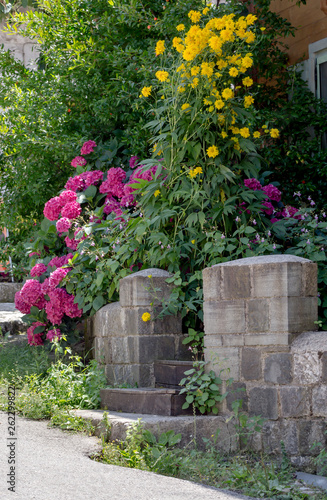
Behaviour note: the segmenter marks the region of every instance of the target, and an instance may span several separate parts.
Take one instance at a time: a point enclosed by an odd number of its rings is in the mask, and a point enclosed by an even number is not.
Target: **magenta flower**
[[[67,217],[63,217],[59,219],[56,224],[56,228],[58,232],[58,233],[62,233],[67,232],[70,228],[72,223],[71,222]]]
[[[70,202],[65,205],[62,210],[62,217],[66,217],[69,219],[74,219],[78,217],[81,213],[82,210],[80,205],[76,202]]]
[[[278,202],[281,200],[281,191],[278,190],[274,185],[270,184],[267,185],[262,188],[263,190],[271,200]]]
[[[251,179],[245,179],[244,181],[244,185],[250,189],[255,190],[260,190],[262,189],[262,185],[261,184],[258,180],[254,178],[249,178]]]
[[[70,268],[64,268],[60,267],[58,268],[50,274],[49,281],[49,285],[51,288],[55,288],[65,277],[69,272],[72,269]]]
[[[85,166],[87,162],[82,156],[77,156],[72,160],[71,165],[72,166],[75,168],[78,166]]]
[[[42,337],[43,331],[42,333],[34,334],[34,330],[39,326],[45,326],[47,325],[38,321],[32,324],[27,330],[27,334],[28,340],[29,345],[43,345]]]
[[[48,331],[46,337],[49,341],[52,341],[57,338],[59,341],[61,338],[61,332],[59,328],[55,328]]]
[[[40,264],[37,264],[31,269],[30,274],[33,277],[38,277],[42,275],[42,274],[46,272],[47,268],[43,263],[38,263]]]
[[[62,206],[66,205],[68,203],[73,202],[77,200],[77,196],[75,191],[71,190],[65,190],[67,191],[63,191],[59,196],[59,198],[62,204]]]
[[[81,149],[81,155],[85,155],[89,154],[93,152],[95,147],[96,147],[96,143],[94,141],[90,140],[84,143]]]
[[[137,163],[139,159],[137,156],[132,156],[129,161],[129,165],[131,169],[134,169],[137,165]]]
[[[52,221],[56,220],[59,216],[61,211],[62,205],[62,203],[59,197],[54,197],[49,200],[45,205],[44,210],[43,212],[45,217]]]

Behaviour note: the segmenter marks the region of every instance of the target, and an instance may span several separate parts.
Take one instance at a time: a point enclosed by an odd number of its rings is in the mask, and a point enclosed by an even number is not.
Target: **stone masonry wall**
[[[266,419],[263,432],[256,442],[256,447],[272,453],[281,453],[280,442],[284,441],[287,452],[298,466],[304,467],[310,463],[311,447],[315,440],[326,445],[327,408],[327,332],[317,332],[317,290],[316,265],[309,260],[287,255],[275,255],[242,259],[214,266],[203,271],[204,289],[205,359],[210,362],[209,369],[213,368],[218,373],[225,368],[222,378],[232,377],[234,381],[224,406],[223,411],[231,411],[234,399],[242,399],[244,409],[251,415],[260,415]]]
[[[25,66],[35,68],[35,61],[39,55],[37,48],[37,44],[33,41],[18,34],[12,35],[7,34],[3,30],[6,24],[6,20],[0,24],[0,44],[3,45],[5,50],[10,50],[14,54],[14,58],[24,63]],[[20,8],[23,12],[30,9]]]
[[[181,360],[188,359],[188,351],[182,343],[183,338],[181,318],[174,316],[166,316],[162,319],[155,319],[161,309],[163,300],[168,299],[172,287],[164,281],[171,275],[167,272],[157,269],[148,269],[130,275],[120,281],[120,301],[103,306],[89,321],[88,330],[89,344],[94,346],[94,357],[101,363],[105,365],[107,379],[109,384],[136,384],[140,387],[154,387],[155,380],[153,362],[157,360]],[[142,315],[148,311],[151,315],[151,321],[143,322]]]

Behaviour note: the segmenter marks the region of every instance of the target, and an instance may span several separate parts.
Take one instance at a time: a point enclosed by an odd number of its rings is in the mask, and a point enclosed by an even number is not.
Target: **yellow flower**
[[[214,145],[212,146],[210,146],[207,150],[207,154],[209,157],[216,158],[214,157],[218,156],[219,152],[218,148]]]
[[[201,13],[197,11],[191,10],[188,14],[188,16],[191,20],[194,23],[198,23],[201,17]]]
[[[185,30],[185,28],[184,24],[180,24],[176,27],[177,31],[181,31]]]
[[[245,35],[245,39],[246,43],[253,43],[255,39],[255,34],[252,32],[247,32]]]
[[[152,276],[151,274],[147,276],[149,277],[147,278],[150,278],[151,280]]]
[[[244,107],[246,108],[250,107],[253,103],[254,102],[254,98],[251,96],[245,96],[244,99]]]
[[[242,81],[244,86],[248,86],[247,87],[252,85],[253,83],[253,82],[252,78],[251,78],[247,76],[248,77],[243,78],[243,80]]]
[[[194,239],[190,242],[193,244],[195,244],[196,239],[195,241]]]
[[[248,127],[245,127],[241,128],[239,132],[242,137],[246,138],[250,136],[250,132]]]
[[[148,97],[151,94],[152,86],[148,86],[150,87],[143,87],[143,88],[141,92],[141,93],[144,97]]]
[[[267,29],[265,27],[261,27],[260,29],[261,31],[265,31]]]
[[[215,104],[215,106],[218,110],[223,108],[224,107],[224,103],[221,99],[217,99],[219,100],[216,100],[214,104]]]
[[[199,71],[200,71],[200,67],[199,66],[195,66],[191,68],[191,75],[194,76],[198,75]]]
[[[260,138],[261,135],[259,131],[255,131],[253,134],[253,137],[256,138]]]
[[[217,35],[213,36],[209,39],[209,44],[211,48],[214,52],[221,53],[222,41]]]
[[[151,317],[150,313],[146,312],[144,314],[143,312],[142,319],[145,323],[146,322],[150,320],[151,318]]]
[[[231,69],[230,67],[229,74],[230,76],[235,77],[237,76],[239,72],[237,68],[236,67],[232,67]]]
[[[181,64],[176,70],[176,72],[179,72],[186,69],[184,64]]]
[[[209,10],[209,7],[207,7],[203,9],[202,13],[205,15],[209,12],[210,8]]]
[[[266,129],[267,127],[267,125],[262,125],[262,129]]]
[[[156,197],[159,196],[160,192],[160,190],[156,190],[154,193],[155,198]]]
[[[224,131],[222,131],[221,134],[222,138],[225,138],[229,135]]]
[[[210,63],[206,62],[203,62],[201,65],[201,74],[208,77],[209,79],[213,74],[213,69]]]
[[[202,167],[197,167],[193,169],[190,169],[189,173],[187,174],[192,178],[196,177],[197,174],[199,174],[203,173]]]
[[[197,87],[199,82],[199,78],[195,77],[197,78],[194,78],[192,83],[191,84],[192,88],[193,88]]]
[[[165,41],[163,40],[159,40],[156,45],[156,49],[155,50],[156,56],[163,54],[163,53],[165,50]]]
[[[253,59],[248,55],[246,55],[242,60],[242,66],[244,66],[246,68],[250,68],[253,64]]]
[[[182,110],[185,110],[189,108],[190,106],[190,104],[186,103],[184,103],[181,107]]]
[[[170,74],[166,71],[157,71],[155,75],[158,80],[162,82],[164,82],[168,79],[169,75]]]
[[[246,21],[248,26],[252,24],[257,20],[257,16],[253,15],[254,14],[250,14],[246,17]]]
[[[186,88],[185,90],[185,87],[179,86],[178,88],[178,92],[182,93],[185,92]]]
[[[178,37],[174,37],[172,42],[173,46],[173,47],[177,48],[179,45],[183,43],[182,39]]]
[[[234,96],[234,94],[231,88],[225,88],[222,92],[222,97],[227,100],[233,98]]]
[[[274,129],[274,128],[270,130],[270,136],[273,138],[277,138],[279,137],[279,133],[278,129]]]

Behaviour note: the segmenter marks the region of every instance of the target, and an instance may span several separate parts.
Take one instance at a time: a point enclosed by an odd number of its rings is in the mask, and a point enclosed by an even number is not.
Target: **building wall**
[[[295,0],[273,0],[271,4],[271,10],[279,14],[291,22],[292,25],[298,28],[294,37],[289,36],[286,41],[289,46],[290,63],[295,64],[300,58],[309,59],[309,45],[322,39],[327,38],[327,4],[326,0],[309,0],[306,5],[297,6]]]

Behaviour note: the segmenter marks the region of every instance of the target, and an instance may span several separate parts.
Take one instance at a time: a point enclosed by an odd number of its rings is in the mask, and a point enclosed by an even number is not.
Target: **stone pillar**
[[[164,316],[162,320],[158,318],[163,302],[169,298],[173,285],[166,283],[166,279],[171,276],[168,272],[157,269],[147,269],[135,273],[120,280],[120,301],[106,305],[97,312],[92,320],[92,334],[94,338],[95,358],[105,365],[108,383],[112,385],[128,383],[132,385],[136,384],[140,387],[150,387],[155,385],[153,363],[157,360],[184,360],[187,353],[186,348],[182,343],[183,338],[181,318],[177,316]],[[145,313],[150,313],[151,321],[143,321],[141,316]]]
[[[203,271],[205,343],[205,358],[217,374],[223,368],[228,368],[230,373],[224,372],[223,379],[231,377],[236,381],[247,379],[255,380],[261,378],[261,351],[265,348],[283,348],[289,346],[294,338],[301,332],[316,330],[317,310],[317,265],[309,260],[291,255],[272,255],[247,258],[216,265]],[[215,359],[220,363],[213,365]]]

